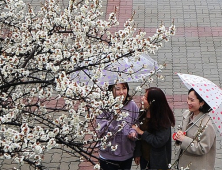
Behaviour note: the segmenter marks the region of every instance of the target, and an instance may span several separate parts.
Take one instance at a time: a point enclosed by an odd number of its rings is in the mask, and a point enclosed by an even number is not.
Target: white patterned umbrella
[[[98,85],[103,85],[106,81],[110,84],[112,84],[124,82],[135,82],[140,80],[144,77],[146,77],[150,75],[152,70],[153,71],[158,69],[158,65],[156,61],[154,60],[149,56],[145,54],[142,54],[139,59],[139,60],[135,61],[127,59],[129,58],[124,58],[115,62],[105,66],[105,68],[100,71],[101,75],[96,80]],[[77,82],[84,82],[89,85],[93,84],[92,80],[90,80],[90,77],[92,77],[96,75],[92,70],[83,70],[76,72],[71,75],[71,79]]]
[[[215,84],[211,81],[205,78],[199,76],[187,74],[177,73],[180,78],[187,88],[189,89],[193,88],[203,99],[212,109],[212,110],[210,113],[210,115],[220,132],[221,134],[222,132],[222,89]]]

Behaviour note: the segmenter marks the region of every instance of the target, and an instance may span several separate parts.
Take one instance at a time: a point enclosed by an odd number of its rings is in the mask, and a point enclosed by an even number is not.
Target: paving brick
[[[180,124],[182,112],[187,108],[186,100],[187,94],[187,90],[175,73],[177,72],[190,73],[206,77],[222,87],[222,40],[222,15],[221,11],[222,7],[222,1],[216,0],[166,0],[162,1],[152,0],[102,0],[104,13],[106,14],[104,18],[108,18],[109,13],[113,12],[115,6],[118,6],[117,16],[121,25],[113,29],[116,30],[123,27],[123,23],[132,16],[132,10],[136,12],[134,17],[136,25],[139,29],[147,32],[147,36],[151,36],[156,32],[156,28],[163,22],[167,27],[171,25],[173,18],[177,31],[175,36],[159,50],[156,54],[151,56],[159,62],[166,62],[167,66],[163,73],[167,78],[163,81],[157,81],[150,85],[161,87],[166,94],[168,101],[174,112],[176,119],[176,125]],[[78,160],[73,160],[73,158],[63,154],[61,155],[57,152],[51,152],[45,157],[45,161],[51,165],[49,169],[58,168],[65,170],[77,169],[77,167],[82,170],[93,169],[93,166],[87,163],[79,164]],[[218,131],[217,136],[217,150],[215,170],[221,170],[222,152],[221,150],[222,146],[221,137]],[[7,160],[0,160],[0,168],[3,170],[10,169],[11,162]],[[36,9],[40,7],[40,1],[26,0],[36,7]],[[173,158],[178,149],[173,145]],[[140,100],[140,96],[135,96],[136,103],[139,104]],[[136,88],[137,84],[133,82],[130,88]],[[68,0],[63,0],[64,4],[68,2]],[[132,169],[136,169],[135,164]]]

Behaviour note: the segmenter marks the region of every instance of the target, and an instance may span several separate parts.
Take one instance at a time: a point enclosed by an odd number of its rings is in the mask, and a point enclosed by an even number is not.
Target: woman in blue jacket
[[[168,166],[171,161],[171,126],[175,126],[175,120],[174,115],[171,109],[168,104],[166,97],[162,90],[156,87],[152,87],[147,89],[145,94],[142,98],[142,102],[144,105],[144,111],[142,111],[139,118],[140,122],[140,127],[133,125],[132,128],[135,129],[140,136],[141,140],[137,141],[137,144],[134,156],[136,164],[140,166],[142,170],[151,169],[159,169],[164,170],[169,169]]]

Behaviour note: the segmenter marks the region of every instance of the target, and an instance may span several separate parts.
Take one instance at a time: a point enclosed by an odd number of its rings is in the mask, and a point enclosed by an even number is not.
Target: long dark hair
[[[188,96],[190,92],[193,91],[194,91],[194,93],[199,101],[200,102],[204,102],[204,105],[203,106],[199,108],[199,111],[203,113],[207,113],[211,111],[212,109],[202,98],[192,87],[188,92]]]
[[[123,102],[124,106],[125,105],[131,100],[132,100],[132,98],[129,94],[129,86],[127,82],[123,82],[125,83],[119,83],[122,84],[127,88],[127,95],[124,101]],[[108,91],[113,91],[113,87],[114,88],[116,84],[112,84],[114,85],[109,85],[108,87]]]
[[[175,126],[175,118],[173,112],[170,107],[168,103],[165,95],[161,89],[156,87],[151,87],[147,89],[146,90],[146,91],[148,94],[147,100],[150,106],[149,108],[150,112],[150,128],[156,130],[162,129],[163,128],[167,128],[171,126]]]

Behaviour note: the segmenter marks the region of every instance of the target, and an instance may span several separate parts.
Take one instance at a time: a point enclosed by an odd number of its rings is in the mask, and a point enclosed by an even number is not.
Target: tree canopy
[[[118,25],[115,11],[109,15],[108,20],[102,20],[101,0],[70,0],[68,7],[63,10],[55,0],[47,0],[41,7],[39,11],[35,11],[31,5],[25,3],[21,0],[0,0],[0,92],[0,131],[1,137],[0,144],[0,154],[3,159],[11,159],[15,161],[20,165],[26,163],[35,168],[40,169],[44,169],[48,165],[42,164],[42,160],[47,152],[54,148],[58,148],[84,161],[89,161],[96,166],[96,163],[92,160],[97,158],[96,150],[100,141],[109,147],[106,138],[97,135],[98,126],[94,120],[97,115],[101,114],[104,109],[113,110],[112,114],[116,114],[116,109],[122,107],[121,100],[114,98],[112,94],[107,91],[109,83],[105,82],[102,86],[98,80],[103,76],[102,70],[106,70],[112,73],[117,73],[120,77],[125,74],[132,77],[135,72],[120,72],[115,68],[109,68],[113,63],[117,62],[121,63],[123,59],[129,59],[133,61],[139,61],[141,54],[155,53],[162,46],[162,42],[169,40],[170,36],[175,34],[175,25],[171,25],[168,30],[162,24],[153,36],[147,37],[145,32],[137,31],[134,22],[133,17],[126,21],[122,30],[112,32],[112,28]],[[150,72],[147,77],[141,78],[141,85],[138,86],[137,91],[145,83],[152,81],[152,76],[156,74],[163,67],[159,66]],[[87,82],[81,79],[79,72],[83,72],[88,78]],[[78,78],[72,78],[74,74]],[[120,117],[125,115],[121,113]]]

